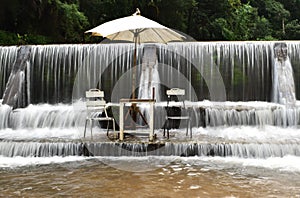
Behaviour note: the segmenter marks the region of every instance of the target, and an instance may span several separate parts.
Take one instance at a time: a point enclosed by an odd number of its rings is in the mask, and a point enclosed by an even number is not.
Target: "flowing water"
[[[274,90],[274,97],[273,101],[279,103],[284,104],[287,106],[291,106],[291,109],[294,104],[295,104],[296,100],[295,91],[295,86],[293,78],[293,70],[288,56],[287,55],[287,48],[286,44],[283,43],[279,44],[275,44],[274,50],[275,52],[276,60],[275,58],[274,73],[274,86],[273,84]]]
[[[83,45],[65,45],[31,46],[30,60],[26,60],[26,68],[23,72],[25,85],[18,102],[19,106],[28,105],[24,108],[12,108],[6,105],[0,106],[0,197],[55,197],[59,196],[82,197],[253,197],[300,197],[300,105],[299,100],[300,88],[299,84],[300,42],[286,42],[286,59],[280,61],[273,49],[276,44],[272,42],[245,42],[173,43],[169,45],[155,45],[156,56],[143,60],[143,55],[153,50],[143,51],[143,44],[138,50],[138,63],[137,72],[143,74],[144,78],[137,83],[138,88],[145,86],[150,87],[162,85],[155,89],[157,98],[168,88],[184,86],[186,93],[186,109],[192,119],[193,138],[186,137],[184,124],[179,124],[180,129],[171,129],[169,141],[163,137],[163,129],[166,101],[163,93],[155,105],[155,131],[158,139],[153,143],[149,143],[146,137],[128,138],[125,142],[109,140],[106,136],[106,130],[95,125],[92,141],[89,132],[87,139],[83,138],[85,115],[84,91],[96,85],[105,91],[105,96],[112,108],[117,108],[117,103],[120,98],[129,96],[126,82],[131,82],[131,71],[133,44]],[[14,64],[18,58],[18,46],[0,47],[0,96],[4,93]],[[141,97],[152,98],[152,93],[140,88]],[[218,77],[222,76],[223,86]],[[153,69],[147,68],[146,63]]]
[[[158,69],[158,62],[157,57],[156,46],[149,47],[145,47],[144,49],[142,61],[142,69],[140,77],[139,87],[138,98],[145,99],[150,99],[154,97],[158,103],[161,101],[160,95],[161,97],[160,88],[160,79]]]
[[[247,126],[235,126],[233,127],[212,127],[194,129],[194,141],[200,145],[209,142],[215,142],[216,147],[220,147],[221,143],[228,142],[228,150],[231,146],[232,153],[226,152],[229,156],[217,156],[221,153],[216,151],[214,156],[208,156],[208,153],[200,153],[196,156],[185,157],[179,156],[188,147],[179,146],[173,150],[173,154],[161,155],[133,156],[132,152],[123,152],[124,156],[113,156],[117,148],[104,151],[108,156],[100,156],[90,157],[78,156],[75,152],[64,157],[63,153],[67,153],[66,149],[52,156],[37,157],[32,155],[35,150],[34,145],[45,145],[57,142],[58,147],[67,147],[67,142],[76,143],[81,133],[76,129],[57,129],[13,130],[6,131],[1,129],[0,137],[6,141],[0,143],[1,152],[0,163],[0,182],[1,196],[8,196],[35,197],[40,196],[55,197],[59,196],[106,197],[152,197],[156,196],[167,197],[177,196],[182,197],[264,197],[268,196],[283,197],[296,197],[300,195],[300,150],[299,146],[300,136],[297,128],[283,128],[272,126],[259,127]],[[3,150],[8,147],[4,142],[11,144],[21,144],[21,152],[10,156],[4,156],[9,152]],[[184,136],[184,130],[174,130],[172,138]],[[172,145],[166,149],[172,150]],[[26,157],[22,157],[21,153]]]
[[[195,42],[191,43],[171,43],[167,45],[156,44],[158,60],[158,70],[161,83],[169,87],[179,87],[186,88],[187,100],[196,101],[208,100],[217,101],[272,101],[273,80],[274,54],[274,42]],[[111,97],[112,90],[116,88],[115,84],[123,77],[129,79],[121,84],[128,86],[128,82],[131,82],[131,75],[125,76],[132,66],[133,62],[133,52],[134,46],[130,44],[104,44],[102,45],[59,45],[31,46],[30,67],[26,72],[27,89],[24,103],[32,104],[47,103],[71,103],[73,98],[78,99],[83,96],[84,91],[92,87],[99,86],[105,91],[107,100],[118,103],[119,97],[129,97],[128,93],[122,93],[128,90],[120,85],[117,98]],[[4,93],[8,79],[17,56],[18,47],[13,46],[9,47],[0,47],[0,55],[1,59],[0,66],[0,96]],[[300,45],[299,41],[286,42],[288,56],[294,71],[294,75],[296,99],[299,99],[300,92],[299,71],[298,67],[300,60]],[[138,46],[138,64],[137,73],[141,73],[142,67],[143,47],[147,44]],[[212,93],[212,88],[219,88],[220,79],[224,84],[225,91]],[[81,83],[77,84],[73,91],[74,81],[77,77]],[[162,100],[166,99],[164,95],[164,88],[162,86]],[[217,78],[218,71],[222,79]]]
[[[300,193],[300,173],[299,166],[295,165],[300,162],[298,157],[287,156],[283,158],[253,159],[210,157],[160,157],[156,158],[152,157],[147,157],[142,159],[133,157],[115,158],[94,158],[72,157],[32,158],[1,158],[0,181],[1,196],[9,196],[36,197],[38,196],[55,197],[59,196],[106,197],[215,197],[297,197]],[[166,166],[157,165],[157,169],[145,172],[131,172],[125,171],[111,167],[102,162],[103,160],[107,163],[109,161],[116,164],[125,162],[129,166],[134,166],[141,165],[137,169],[141,169],[149,160],[165,161],[163,160],[172,160],[172,162]]]
[[[10,122],[15,124],[13,128],[7,128],[0,130],[0,184],[0,196],[27,197],[45,196],[50,197],[64,196],[101,197],[187,197],[296,197],[300,195],[300,135],[298,127],[283,127],[267,125],[261,126],[245,126],[241,125],[206,127],[193,128],[193,142],[185,137],[185,129],[171,130],[171,140],[166,142],[164,147],[151,151],[145,152],[146,148],[141,144],[133,142],[129,143],[107,142],[104,129],[95,128],[94,138],[99,137],[98,148],[95,143],[95,156],[83,156],[80,152],[83,131],[71,124],[73,119],[78,119],[69,113],[69,122],[63,122],[60,113],[67,114],[72,108],[62,105],[57,106],[41,105],[39,106],[30,106],[24,109],[23,114],[17,109],[18,116],[12,117],[11,119],[27,120],[27,122]],[[44,126],[45,120],[55,120],[56,117],[61,118]],[[158,138],[162,139],[162,130],[157,129]],[[36,119],[29,120],[25,115],[34,115]],[[39,109],[39,113],[35,113],[35,109]],[[132,151],[136,146],[136,152]]]

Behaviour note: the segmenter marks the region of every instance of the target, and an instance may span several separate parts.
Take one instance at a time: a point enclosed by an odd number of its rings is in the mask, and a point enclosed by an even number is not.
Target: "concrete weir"
[[[268,125],[285,127],[290,126],[296,126],[299,124],[300,112],[300,107],[298,103],[292,107],[284,105],[273,103],[255,101],[251,102],[214,102],[208,101],[190,102],[186,101],[186,109],[191,117],[192,122],[192,126],[196,127],[200,127],[233,126],[240,126],[244,125],[249,126],[261,126]],[[155,121],[156,128],[158,128],[164,124],[165,111],[164,106],[166,104],[162,103],[156,106],[155,112],[158,112]],[[174,128],[180,124],[175,123]]]
[[[134,157],[147,156],[219,156],[224,157],[231,156],[247,158],[256,158],[279,157],[290,155],[300,156],[300,148],[297,143],[284,144],[278,143],[230,143],[184,142],[167,142],[145,143],[112,142],[34,142],[0,141],[0,155],[10,157],[22,156],[23,157],[39,157],[62,156],[108,156],[112,157],[117,156],[130,156]]]
[[[129,44],[77,45],[52,45],[23,47],[0,47],[0,77],[1,81],[0,94],[4,96],[0,110],[0,156],[14,157],[19,156],[27,157],[70,156],[186,156],[233,156],[247,158],[283,157],[287,155],[300,156],[300,137],[298,129],[300,125],[300,106],[299,99],[300,89],[299,72],[292,73],[299,70],[300,55],[300,41],[291,41],[279,45],[274,42],[204,42],[159,44],[155,45],[155,57],[148,63],[152,68],[152,74],[147,81],[140,84],[141,91],[145,91],[153,80],[151,87],[158,85],[155,95],[162,98],[156,100],[154,107],[154,131],[159,134],[158,139],[152,142],[136,137],[134,141],[127,137],[123,141],[107,139],[105,129],[95,126],[93,136],[102,133],[103,137],[100,142],[83,139],[84,122],[86,118],[85,91],[97,87],[105,92],[105,100],[111,104],[114,118],[119,122],[119,105],[121,98],[130,98],[131,89],[127,90],[131,77],[133,45]],[[173,125],[170,139],[161,137],[161,131],[164,125],[166,116],[166,90],[172,88],[181,88],[185,90],[185,110],[190,115],[193,132],[193,139],[185,136],[185,125],[178,122]],[[144,45],[140,45],[137,72],[149,76],[142,57]],[[13,76],[19,77],[17,82],[13,80]]]

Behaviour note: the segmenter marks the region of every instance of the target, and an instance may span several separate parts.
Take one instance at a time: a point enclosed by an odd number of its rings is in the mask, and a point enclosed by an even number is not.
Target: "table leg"
[[[154,103],[152,102],[150,102],[150,113],[149,111],[150,115],[150,119],[149,128],[150,128],[149,139],[151,141],[153,141],[154,135]]]
[[[120,108],[119,117],[120,121],[119,119],[120,125],[120,135],[119,140],[123,141],[124,137],[124,103],[120,103]]]

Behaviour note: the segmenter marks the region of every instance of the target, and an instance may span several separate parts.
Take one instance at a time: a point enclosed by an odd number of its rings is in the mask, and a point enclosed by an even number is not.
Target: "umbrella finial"
[[[132,15],[134,16],[139,15],[141,15],[141,13],[139,9],[140,8],[136,8],[136,12]]]

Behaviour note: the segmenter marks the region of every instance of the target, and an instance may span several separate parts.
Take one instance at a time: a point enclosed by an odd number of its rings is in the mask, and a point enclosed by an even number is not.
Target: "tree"
[[[280,31],[276,31],[276,36],[281,37],[285,34],[285,23],[290,15],[289,11],[287,11],[281,3],[276,1],[271,0],[267,0],[266,3],[266,10],[268,13],[270,19],[271,17],[273,21],[273,25],[275,29],[279,30]]]
[[[158,22],[168,27],[184,32],[198,40],[258,40],[281,39],[299,39],[300,4],[300,0],[187,0],[175,0],[171,1],[167,0],[2,0],[0,3],[0,44],[18,44],[67,43],[73,43],[91,41],[98,41],[102,38],[95,38],[83,35],[86,30],[108,21],[118,18],[130,15],[135,12],[135,8],[140,8],[142,15]]]
[[[285,9],[289,11],[290,15],[288,19],[288,21],[286,21],[284,39],[298,39],[300,38],[299,29],[300,11],[299,13],[300,7],[300,0],[278,0],[284,7]]]
[[[218,0],[214,1],[204,0],[198,0],[197,5],[193,7],[192,12],[192,19],[189,24],[188,33],[198,40],[261,40],[267,38],[272,38],[269,30],[270,25],[267,19],[263,16],[259,16],[257,8],[252,7],[249,3],[243,3],[239,0]],[[262,29],[268,31],[261,31]]]
[[[242,3],[238,0],[232,0],[231,3],[232,15],[228,17],[231,21],[232,20],[231,24],[231,28],[233,32],[233,35],[235,35],[232,40],[257,40],[266,39],[266,38],[271,36],[270,25],[267,19],[263,17],[258,16],[258,12],[257,9],[252,7],[249,3],[245,4],[240,4]]]
[[[183,32],[187,32],[188,27],[189,13],[192,8],[197,4],[194,0],[188,0],[184,1],[180,0],[173,0],[172,3],[171,3],[167,1],[157,1],[156,5],[157,5],[160,11],[158,17],[158,21],[162,23],[162,24],[171,28],[179,30]]]
[[[79,6],[77,5],[79,4],[71,4],[63,3],[59,1],[56,1],[57,5],[57,9],[58,15],[57,15],[60,19],[58,25],[58,34],[62,37],[63,41],[79,42],[82,41],[83,33],[88,24],[88,20],[87,19],[83,13],[78,11]]]
[[[300,22],[296,19],[292,21],[290,21],[290,22],[286,24],[286,28],[285,33],[286,31],[285,38],[287,39],[294,40],[298,40],[300,37]]]
[[[271,35],[275,38],[279,39],[283,39],[285,36],[285,32],[286,32],[285,28],[286,22],[287,24],[290,16],[290,11],[286,10],[284,5],[277,0],[250,0],[250,5],[257,7],[259,15],[266,18],[269,22],[270,26],[270,30],[272,31]]]
[[[62,1],[58,0],[39,1],[35,0],[3,0],[6,1],[4,6],[0,8],[1,13],[0,28],[7,31],[12,32],[16,35],[19,35],[16,42],[17,44],[21,38],[23,44],[32,43],[36,44],[42,42],[48,42],[52,40],[56,42],[82,42],[82,33],[88,25],[88,21],[84,14],[78,10],[80,8],[77,0]]]

